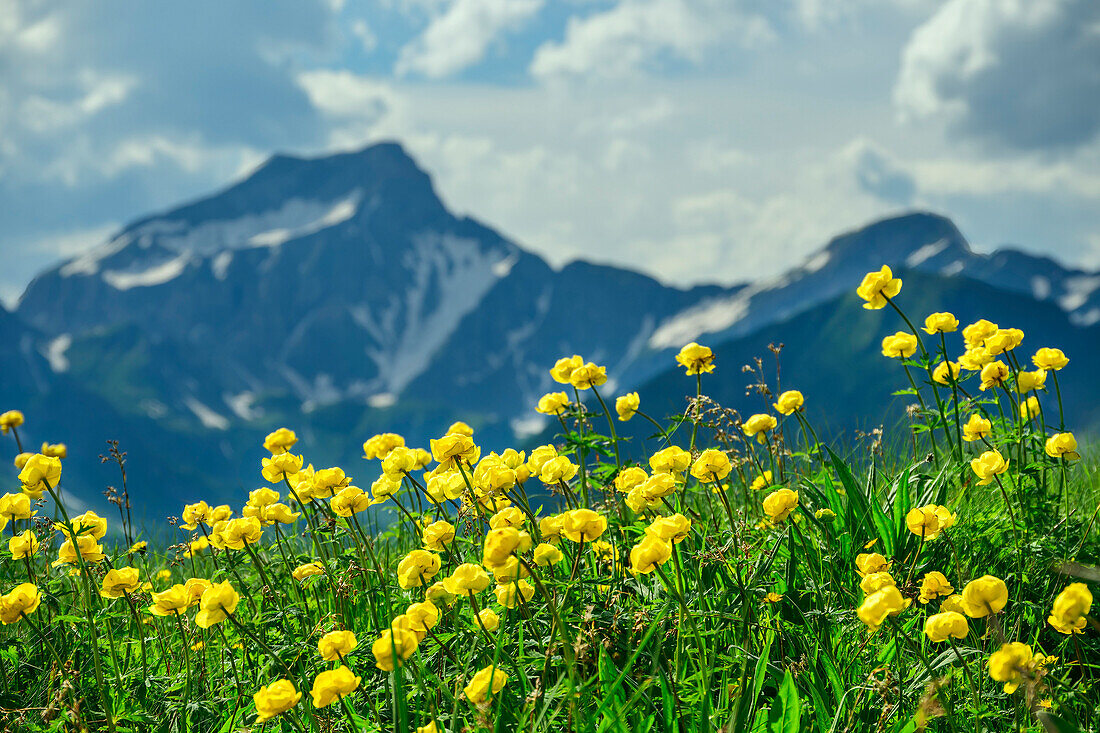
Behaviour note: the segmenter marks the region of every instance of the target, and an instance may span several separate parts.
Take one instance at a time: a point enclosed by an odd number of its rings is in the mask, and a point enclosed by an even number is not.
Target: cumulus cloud
[[[950,0],[914,31],[902,53],[901,68],[893,96],[898,108],[907,119],[937,119],[945,122],[949,129],[1018,149],[1067,148],[1091,141],[1100,129],[1100,4],[1093,0]]]
[[[545,43],[537,50],[530,66],[531,73],[538,78],[565,76],[591,76],[614,77],[630,75],[658,62],[665,56],[699,64],[706,52],[726,40],[750,47],[769,40],[775,35],[764,15],[744,10],[734,0],[621,0],[613,8],[584,17],[570,17],[563,41]]]
[[[418,73],[431,78],[447,77],[480,62],[484,57],[491,43],[504,32],[519,28],[535,16],[542,7],[544,0],[453,0],[446,10],[435,17],[418,37],[402,48],[395,70],[399,74]]]

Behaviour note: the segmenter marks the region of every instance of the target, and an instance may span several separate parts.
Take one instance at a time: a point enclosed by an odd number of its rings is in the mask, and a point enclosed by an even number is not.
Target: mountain
[[[725,365],[742,358],[763,334],[791,333],[785,360],[801,347],[793,336],[814,336],[823,362],[839,353],[807,326],[833,312],[844,342],[867,329],[861,309],[846,315],[839,306],[865,272],[886,263],[925,279],[929,301],[953,288],[980,287],[1007,301],[1038,303],[1043,317],[1077,338],[1092,338],[1100,312],[1100,277],[1017,251],[976,255],[950,220],[924,212],[895,217],[835,238],[801,266],[769,281],[731,286],[671,287],[638,272],[580,261],[556,269],[484,224],[448,212],[424,171],[396,143],[320,158],[275,156],[242,181],[201,200],[132,223],[101,246],[38,275],[0,327],[13,330],[4,359],[15,360],[0,389],[0,404],[26,408],[31,427],[49,425],[49,440],[86,441],[68,458],[70,488],[92,502],[109,481],[98,461],[105,438],[120,438],[130,458],[144,514],[152,521],[197,498],[239,500],[240,489],[257,486],[261,436],[278,423],[296,428],[314,464],[345,466],[352,475],[377,468],[359,463],[359,444],[375,431],[395,430],[421,446],[458,418],[472,423],[485,447],[500,448],[538,435],[548,423],[531,409],[540,394],[557,387],[546,371],[556,358],[576,352],[609,367],[608,395],[642,386],[660,400],[663,389],[684,390],[683,380],[670,371],[673,353],[689,340],[702,340],[718,349]],[[855,413],[842,404],[834,422],[846,427]],[[743,398],[742,377],[724,369],[727,380]]]

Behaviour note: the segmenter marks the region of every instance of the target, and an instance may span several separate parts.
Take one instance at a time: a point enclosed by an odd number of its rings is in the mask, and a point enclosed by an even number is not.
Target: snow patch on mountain
[[[57,336],[48,343],[45,351],[45,355],[51,368],[55,373],[59,373],[67,371],[69,367],[69,363],[66,353],[72,343],[72,337],[68,333]]]
[[[1084,305],[1092,294],[1100,285],[1100,276],[1080,276],[1067,278],[1065,282],[1066,292],[1059,301],[1060,306],[1065,310],[1070,311],[1076,310]]]
[[[98,272],[101,261],[119,252],[133,241],[133,237],[127,232],[101,245],[93,248],[86,253],[72,260],[61,267],[59,273],[61,277],[66,278],[77,275],[94,275]]]
[[[171,281],[183,273],[190,261],[190,256],[187,252],[175,257],[143,270],[135,271],[103,271],[102,278],[105,282],[117,290],[127,290],[137,287],[149,287],[163,284]]]
[[[225,280],[228,270],[233,258],[233,252],[228,250],[217,254],[213,258],[211,262],[211,270],[216,279],[221,280]]]
[[[942,238],[934,242],[924,245],[914,251],[907,257],[906,261],[907,267],[915,267],[934,257],[942,252],[950,243],[949,238]]]

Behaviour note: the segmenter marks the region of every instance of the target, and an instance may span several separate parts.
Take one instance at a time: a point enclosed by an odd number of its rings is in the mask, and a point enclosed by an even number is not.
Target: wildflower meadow
[[[1059,372],[1073,368],[1072,346],[980,319],[964,327],[952,313],[906,314],[901,281],[885,266],[858,285],[862,305],[897,321],[898,332],[882,341],[882,357],[897,360],[898,397],[909,406],[901,423],[854,439],[820,439],[794,376],[758,360],[743,405],[716,405],[706,397],[708,380],[745,379],[740,365],[719,364],[707,346],[688,343],[675,358],[685,371],[686,409],[675,415],[652,415],[637,394],[605,395],[606,369],[577,356],[560,359],[549,372],[562,387],[532,405],[555,427],[546,444],[483,452],[476,432],[460,421],[422,448],[391,432],[368,437],[360,466],[316,467],[292,429],[274,429],[243,507],[189,503],[166,531],[143,538],[125,490],[112,498],[119,515],[67,512],[64,444],[31,444],[36,418],[11,409],[0,420],[21,484],[1,488],[0,527],[10,534],[0,565],[0,725],[11,731],[384,731],[434,733],[469,731],[726,732],[1093,731],[1100,729],[1100,625],[1092,614],[1100,501],[1095,468],[1063,419]],[[113,445],[109,454],[125,475],[125,456]]]

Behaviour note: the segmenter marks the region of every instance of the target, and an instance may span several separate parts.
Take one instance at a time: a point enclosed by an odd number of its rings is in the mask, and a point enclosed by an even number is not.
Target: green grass
[[[51,527],[56,506],[46,493],[35,518],[10,522],[11,534],[32,528],[43,543],[32,560],[0,559],[3,592],[29,580],[41,589],[41,606],[0,630],[0,719],[10,731],[415,730],[434,721],[440,730],[727,731],[794,733],[798,731],[1091,731],[1100,726],[1100,631],[1092,618],[1082,634],[1067,637],[1046,623],[1056,596],[1072,581],[1096,587],[1100,483],[1094,459],[1066,463],[1044,454],[1043,443],[1060,419],[1054,393],[1042,392],[1043,420],[1016,421],[1011,392],[978,390],[974,374],[961,384],[961,419],[978,410],[994,419],[988,445],[958,441],[950,388],[934,395],[920,360],[906,362],[925,402],[898,433],[851,442],[842,454],[819,442],[800,414],[783,417],[764,445],[744,438],[739,413],[711,404],[663,422],[644,443],[615,444],[598,399],[574,400],[562,420],[556,450],[581,470],[569,481],[545,485],[534,475],[495,495],[520,508],[535,545],[543,539],[537,518],[586,504],[606,518],[612,560],[601,559],[591,542],[555,541],[564,558],[551,566],[536,566],[530,550],[515,550],[533,576],[531,599],[508,610],[490,589],[438,605],[439,619],[395,672],[378,669],[371,647],[394,618],[425,598],[425,587],[400,588],[396,568],[420,543],[418,521],[448,519],[458,531],[428,585],[449,575],[459,563],[481,563],[491,511],[465,498],[432,505],[423,470],[406,473],[399,491],[377,508],[345,518],[334,515],[330,498],[307,500],[296,523],[264,527],[262,539],[239,550],[204,550],[191,557],[165,545],[127,554],[132,526],[113,523],[106,559],[53,568],[61,538]],[[721,450],[734,468],[717,486],[683,473],[683,483],[646,512],[634,513],[612,483],[622,469],[668,445]],[[1001,613],[969,620],[969,633],[954,644],[933,643],[922,629],[944,600],[919,603],[920,580],[930,571],[943,572],[958,594],[974,578],[990,574],[1006,581],[1009,600]],[[201,629],[193,607],[176,618],[148,614],[151,594],[193,577],[230,583],[242,596],[231,618]],[[862,552],[881,552],[907,606],[872,633],[855,613],[865,598],[854,562]],[[337,629],[354,630],[359,644],[341,662],[361,678],[357,689],[330,707],[314,708],[308,693],[317,675],[342,663],[323,661],[316,646],[321,634]],[[630,573],[630,554],[654,516],[677,513],[692,519],[690,531],[653,573]],[[1021,641],[1058,661],[1022,672],[1018,691],[1007,695],[988,673],[987,659],[1007,641]],[[285,677],[304,695],[298,704],[264,724],[257,723],[253,692]],[[933,540],[925,541],[905,524],[910,510],[930,504],[949,506],[958,520]],[[151,587],[112,599],[97,594],[107,569],[135,566]],[[1009,470],[995,483],[979,486],[968,460],[994,446],[1009,458]],[[482,703],[471,702],[463,689],[477,671],[493,665],[508,678],[503,688]],[[762,499],[781,487],[799,492],[799,504],[789,518],[768,522]],[[475,619],[475,607],[499,613],[500,627],[489,632]],[[290,572],[307,562],[321,562],[326,572],[298,581]],[[775,478],[766,491],[753,491],[751,483],[766,468]],[[464,482],[483,489],[474,465],[463,465]],[[899,366],[900,394],[917,399]],[[375,462],[349,470],[350,474],[377,475]],[[762,412],[774,398],[761,378]],[[725,377],[722,365],[699,384]],[[289,504],[288,483],[274,485]],[[202,526],[197,538],[224,527]],[[181,460],[202,461],[181,448]]]

